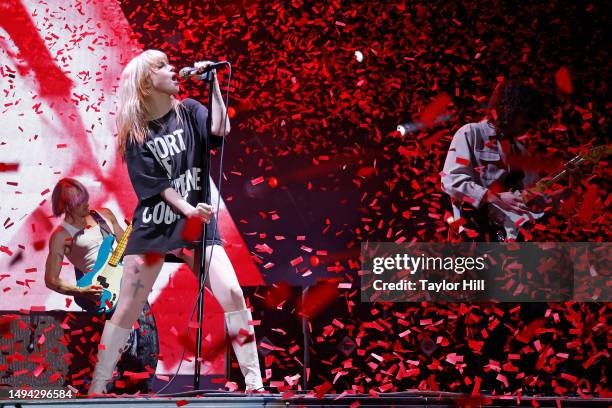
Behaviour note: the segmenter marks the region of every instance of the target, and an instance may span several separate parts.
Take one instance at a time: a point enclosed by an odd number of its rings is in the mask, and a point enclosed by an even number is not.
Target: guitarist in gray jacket
[[[53,232],[49,241],[49,251],[45,266],[45,283],[48,288],[64,295],[74,296],[78,304],[85,308],[89,304],[93,305],[99,300],[103,287],[96,285],[81,287],[61,279],[60,274],[63,262],[65,257],[74,265],[77,280],[94,266],[102,242],[107,235],[114,235],[118,242],[125,232],[111,211],[105,208],[89,210],[89,194],[86,188],[77,180],[70,178],[64,178],[57,183],[52,192],[52,206],[53,214],[58,217],[64,214],[64,220]],[[128,343],[119,366],[119,372],[128,371],[139,373],[152,371],[147,381],[127,383],[125,387],[114,389],[118,393],[149,392],[157,363],[158,343],[156,325],[148,304],[138,319],[139,329],[132,329]],[[84,372],[89,360],[85,355],[72,361],[67,378],[74,380],[73,385],[80,384],[81,376],[77,374],[75,379],[71,374]],[[95,332],[89,332],[85,335],[91,339],[95,333],[102,334],[104,319],[92,319],[91,325]]]
[[[532,85],[514,81],[504,81],[497,86],[490,99],[488,115],[482,122],[470,123],[460,128],[454,135],[448,151],[441,176],[442,189],[451,197],[453,208],[453,218],[464,225],[458,228],[451,226],[448,233],[459,232],[452,240],[482,242],[504,241],[507,237],[490,210],[492,205],[506,212],[522,215],[530,210],[519,195],[515,195],[512,191],[525,189],[537,181],[538,174],[525,169],[521,164],[534,159],[527,156],[526,148],[518,140],[539,118],[543,103],[540,94]],[[505,346],[511,334],[504,324],[500,324],[489,332],[481,354],[465,356],[468,366],[478,367],[483,365],[490,359],[503,362],[505,358]],[[527,322],[544,316],[547,303],[521,303],[520,316],[522,321]],[[483,389],[496,387],[495,372],[489,372],[483,379]],[[506,309],[505,316],[509,315],[512,304],[497,303],[498,308]],[[551,198],[560,198],[561,194],[552,193]],[[536,257],[525,262],[538,262]],[[481,330],[487,330],[487,326],[481,326]],[[491,281],[492,286],[499,283]],[[523,238],[519,235],[517,242]]]
[[[495,236],[495,228],[486,211],[487,204],[492,204],[505,211],[521,215],[526,213],[528,209],[521,199],[508,189],[520,190],[536,181],[537,174],[510,167],[508,158],[519,156],[526,153],[526,148],[516,139],[527,131],[537,120],[542,107],[542,99],[538,92],[532,85],[513,81],[504,81],[497,86],[490,100],[489,115],[482,122],[466,124],[455,133],[449,148],[441,176],[443,190],[452,197],[454,220],[461,218],[474,222],[467,228],[473,228],[467,236],[468,240],[481,241],[496,241],[504,238]]]

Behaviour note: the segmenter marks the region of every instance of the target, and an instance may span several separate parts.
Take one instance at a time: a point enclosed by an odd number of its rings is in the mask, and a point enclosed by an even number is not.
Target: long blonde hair
[[[168,64],[168,58],[164,53],[158,50],[151,49],[143,52],[131,60],[124,69],[121,75],[119,86],[119,103],[117,112],[118,148],[121,158],[125,157],[126,146],[128,142],[142,144],[149,132],[146,117],[147,109],[144,98],[149,95],[151,86],[150,75],[151,68],[162,61]],[[178,109],[180,102],[172,95],[174,108],[180,121],[180,115]]]

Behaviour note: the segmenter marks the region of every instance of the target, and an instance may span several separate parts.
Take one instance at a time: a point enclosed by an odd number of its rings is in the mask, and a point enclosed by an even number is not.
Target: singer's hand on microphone
[[[194,67],[197,71],[199,73],[203,73],[205,72],[207,67],[214,64],[214,62],[212,61],[199,61],[194,63]]]
[[[211,61],[199,61],[192,66],[188,66],[183,68],[179,71],[179,75],[183,78],[187,78],[193,76],[198,76],[203,74],[207,72],[214,71],[215,69],[230,64],[226,61],[217,62]]]

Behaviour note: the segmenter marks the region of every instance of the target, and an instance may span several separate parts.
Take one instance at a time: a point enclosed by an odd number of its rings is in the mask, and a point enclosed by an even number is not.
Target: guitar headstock
[[[602,146],[597,146],[589,149],[586,153],[582,153],[579,155],[586,160],[592,163],[598,163],[603,157],[608,155],[612,153],[612,146],[606,145],[600,145]]]

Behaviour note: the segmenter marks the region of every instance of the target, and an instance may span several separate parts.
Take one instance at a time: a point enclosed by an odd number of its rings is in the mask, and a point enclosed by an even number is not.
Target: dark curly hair
[[[504,131],[521,113],[529,122],[534,122],[542,119],[543,103],[543,99],[539,91],[533,85],[522,82],[510,80],[505,80],[497,85],[491,96],[489,103],[489,117],[488,121],[499,131]]]

